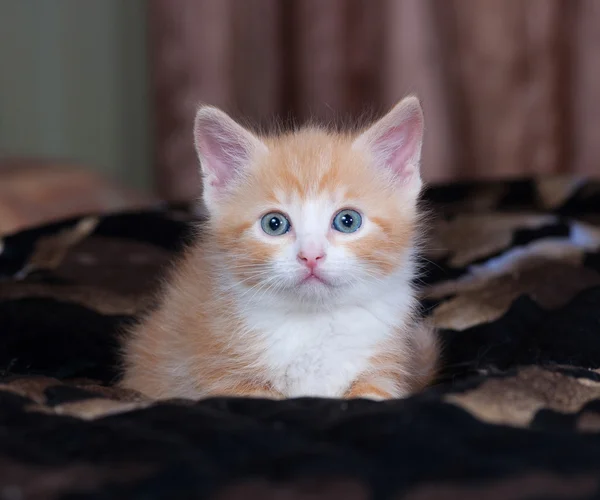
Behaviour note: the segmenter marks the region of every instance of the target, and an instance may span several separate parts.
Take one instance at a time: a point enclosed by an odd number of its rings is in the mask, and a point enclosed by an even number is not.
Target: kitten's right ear
[[[424,127],[424,118],[419,100],[414,95],[405,98],[395,106],[383,117],[372,125],[355,140],[354,147],[367,153],[376,167],[385,169],[392,174],[399,191],[416,201],[422,186],[420,174],[420,161]]]
[[[227,190],[229,184],[249,166],[257,155],[268,151],[266,145],[250,132],[237,123],[223,111],[211,106],[201,106],[196,115],[194,129],[195,148],[201,165],[204,185],[204,199],[208,209],[211,210],[213,206]]]

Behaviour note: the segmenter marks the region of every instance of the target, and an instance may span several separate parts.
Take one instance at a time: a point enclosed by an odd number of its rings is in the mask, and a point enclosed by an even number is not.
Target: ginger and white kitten
[[[424,120],[418,99],[409,96],[363,133],[346,135],[311,127],[275,137],[257,137],[242,127],[221,111],[212,107],[200,107],[195,122],[195,142],[204,178],[204,201],[209,213],[208,228],[175,267],[158,306],[127,335],[124,345],[124,385],[154,398],[198,398],[223,395],[286,398],[302,396],[381,399],[403,397],[425,386],[433,377],[439,353],[434,332],[414,316],[416,301],[411,282],[415,274],[414,253],[419,234],[417,200],[422,186],[419,169]]]

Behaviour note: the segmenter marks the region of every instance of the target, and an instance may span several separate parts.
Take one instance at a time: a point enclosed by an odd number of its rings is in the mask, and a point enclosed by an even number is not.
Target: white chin
[[[314,277],[310,277],[310,278],[301,281],[299,285],[316,286],[327,286],[327,283],[323,280],[319,278]]]
[[[313,279],[299,283],[295,288],[295,293],[302,297],[309,300],[313,299],[319,302],[337,295],[341,290],[337,287],[321,280]]]

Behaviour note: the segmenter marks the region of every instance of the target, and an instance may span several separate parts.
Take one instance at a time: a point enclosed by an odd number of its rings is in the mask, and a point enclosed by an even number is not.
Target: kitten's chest
[[[274,387],[288,397],[314,396],[331,397],[341,397],[358,375],[368,368],[370,360],[379,344],[390,335],[393,329],[393,322],[375,316],[371,311],[360,309],[351,309],[323,314],[297,314],[279,315],[275,313],[266,314],[256,322],[261,340],[261,360]]]

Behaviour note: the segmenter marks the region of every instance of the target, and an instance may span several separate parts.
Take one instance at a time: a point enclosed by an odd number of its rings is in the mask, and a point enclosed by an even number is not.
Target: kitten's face
[[[308,299],[312,298],[323,299],[350,287],[376,281],[396,271],[403,261],[410,246],[415,214],[414,205],[401,197],[383,174],[379,175],[366,162],[364,156],[353,150],[351,139],[333,138],[321,132],[306,131],[297,135],[269,142],[269,151],[250,170],[246,179],[234,188],[222,210],[214,214],[213,225],[221,248],[227,257],[229,269],[240,282],[259,290],[284,291]]]
[[[384,168],[376,164],[384,158],[372,150],[374,141],[371,136],[355,138],[309,129],[286,136],[261,140],[252,145],[244,160],[242,169],[225,180],[221,177],[207,178],[205,201],[211,213],[211,224],[222,261],[239,286],[258,296],[275,293],[308,301],[325,302],[330,298],[381,280],[394,273],[401,272],[411,249],[416,216],[416,200],[420,186],[418,172]],[[384,145],[387,160],[406,162],[413,159],[415,153],[391,156],[387,141]],[[400,139],[404,147],[413,145],[412,129],[403,128]],[[246,137],[250,141],[259,139]]]

